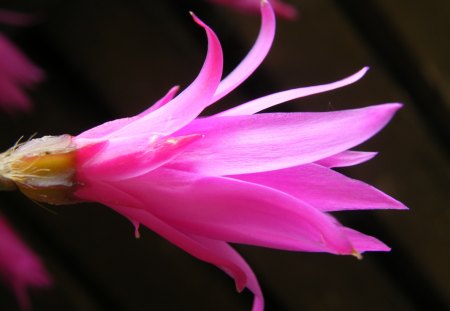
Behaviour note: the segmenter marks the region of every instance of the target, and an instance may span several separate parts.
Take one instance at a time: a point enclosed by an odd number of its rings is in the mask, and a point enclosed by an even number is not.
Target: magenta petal
[[[274,38],[276,23],[274,14],[270,3],[266,1],[261,1],[261,28],[257,39],[253,47],[247,55],[236,68],[221,81],[215,93],[211,103],[216,102],[231,92],[251,75],[260,65],[268,53],[272,44]]]
[[[205,29],[208,39],[208,52],[203,66],[199,74],[189,87],[172,100],[158,109],[148,114],[114,133],[115,136],[131,136],[155,133],[161,135],[168,135],[182,127],[190,122],[200,114],[202,110],[211,103],[212,97],[219,84],[222,73],[223,61],[222,50],[217,37],[214,32],[194,15],[193,16],[195,22]]]
[[[227,116],[248,115],[253,114],[276,105],[295,99],[332,90],[351,84],[362,78],[369,68],[365,67],[356,73],[346,78],[332,83],[316,86],[304,87],[285,91],[265,96],[251,101],[217,114],[217,116]]]
[[[327,167],[331,168],[336,167],[346,167],[355,165],[360,164],[369,160],[370,160],[378,154],[377,152],[349,151],[345,151],[329,157],[317,161],[314,163]]]
[[[159,100],[152,106],[143,112],[136,116],[128,118],[122,118],[107,122],[86,131],[76,136],[78,140],[83,139],[93,139],[97,140],[103,137],[109,136],[116,131],[133,122],[141,118],[151,112],[168,103],[174,96],[178,90],[178,86],[174,86]]]
[[[336,223],[334,219],[311,206],[284,193],[264,186],[224,177],[202,176],[186,172],[160,168],[148,174],[128,180],[114,183],[115,187],[125,191],[131,196],[145,203],[145,207],[153,214],[183,231],[198,235],[206,236],[212,239],[238,243],[258,245],[275,248],[308,251],[319,251],[343,254],[350,254],[353,249],[341,231],[341,226]]]
[[[1,105],[5,111],[12,112],[15,110],[29,111],[31,107],[31,103],[25,92],[21,89],[20,85],[18,85],[12,81],[4,77],[0,75],[0,107]]]
[[[1,75],[7,76],[12,81],[24,86],[30,86],[35,83],[41,81],[44,77],[44,73],[27,58],[9,39],[0,33],[0,71]]]
[[[210,175],[230,175],[252,173],[280,169],[313,162],[340,153],[365,141],[376,133],[387,124],[394,114],[401,106],[400,104],[385,104],[366,108],[320,113],[270,113],[245,116],[221,117],[212,117],[195,120],[176,135],[187,135],[193,133],[202,133],[205,137],[188,148],[182,157],[176,158],[171,165],[179,169],[192,170]]]
[[[197,140],[202,138],[202,135],[194,134],[188,136],[168,137],[154,137],[154,142],[146,137],[140,142],[132,140],[133,148],[130,148],[130,143],[128,140],[119,146],[117,142],[110,148],[111,144],[100,147],[104,150],[100,150],[91,159],[84,153],[92,154],[92,148],[80,148],[77,153],[79,165],[84,166],[83,174],[92,175],[101,180],[118,180],[130,178],[144,174],[172,160],[185,150],[187,146]],[[89,160],[89,165],[82,164],[82,158]],[[112,154],[118,154],[113,157],[108,157]]]
[[[232,262],[244,272],[246,276],[246,284],[239,285],[241,284],[236,283],[238,291],[242,291],[246,286],[254,295],[254,300],[253,304],[252,311],[262,311],[264,308],[264,298],[257,279],[254,273],[250,267],[245,261],[240,254],[235,251],[230,245],[221,241],[213,240],[205,238],[198,236],[192,236],[198,241],[206,245],[209,245],[215,249],[215,254],[227,259],[228,261]],[[222,269],[232,277],[234,275],[225,269]]]
[[[176,94],[179,90],[179,86],[175,86],[171,88],[165,96],[154,104],[149,108],[138,115],[138,116],[142,117],[153,111],[158,109],[171,101]]]
[[[358,180],[352,179],[330,169],[316,164],[305,164],[305,165],[278,170],[244,175],[233,175],[232,177],[242,180],[267,186],[284,192],[310,204],[316,208],[323,211],[357,210],[370,209],[407,209],[403,204],[373,187]]]
[[[343,228],[346,235],[350,240],[355,249],[358,253],[362,253],[368,251],[390,251],[390,248],[382,242],[375,238],[361,233],[355,230],[348,228]]]
[[[41,261],[19,238],[3,217],[0,217],[0,277],[4,280],[12,287],[23,310],[30,310],[30,304],[27,293],[27,287],[45,287],[51,285],[51,280]]]
[[[218,241],[203,237],[184,233],[177,228],[155,216],[149,211],[144,208],[147,202],[142,202],[138,199],[124,192],[119,188],[112,187],[110,184],[100,183],[90,183],[88,187],[80,188],[77,194],[78,198],[83,198],[89,200],[100,197],[100,201],[131,220],[135,226],[140,223],[168,240],[193,256],[199,259],[217,266],[231,276],[235,281],[239,291],[247,287],[254,293],[255,297],[254,310],[263,310],[263,297],[257,280],[253,272],[246,262],[241,258],[239,254],[226,243],[222,241]],[[121,205],[128,204],[128,206]]]

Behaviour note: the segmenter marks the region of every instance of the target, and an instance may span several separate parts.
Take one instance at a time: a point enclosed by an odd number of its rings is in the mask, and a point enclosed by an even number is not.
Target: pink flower
[[[5,110],[10,113],[17,110],[27,111],[31,109],[31,103],[23,89],[31,87],[42,80],[44,76],[43,72],[26,57],[7,37],[0,33],[0,105]],[[0,22],[15,25],[27,25],[35,19],[28,15],[2,10],[0,10]]]
[[[261,0],[209,0],[210,2],[234,8],[244,12],[258,12],[260,7]],[[280,0],[271,0],[270,2],[273,8],[278,15],[284,18],[293,19],[297,17],[297,12],[296,8],[289,4],[285,3]]]
[[[317,113],[254,113],[286,101],[338,88],[355,82],[365,74],[367,67],[347,78],[330,84],[295,89],[265,96],[210,117],[197,117],[205,108],[228,94],[245,80],[261,63],[270,49],[275,31],[275,18],[269,2],[261,2],[262,24],[257,41],[247,56],[226,78],[222,79],[222,49],[214,32],[194,15],[194,20],[205,30],[208,40],[208,51],[203,67],[194,82],[176,97],[176,86],[153,106],[136,116],[108,122],[73,137],[68,135],[42,137],[12,148],[0,157],[0,172],[5,184],[12,183],[33,200],[56,204],[84,201],[93,201],[103,203],[129,219],[136,226],[136,234],[141,223],[194,256],[217,266],[233,278],[239,291],[247,288],[255,294],[253,310],[263,310],[263,296],[256,277],[246,262],[228,243],[240,243],[296,251],[323,252],[357,256],[366,251],[389,251],[388,247],[376,239],[340,225],[328,212],[342,210],[373,209],[406,209],[404,205],[369,185],[346,177],[331,168],[354,165],[373,158],[374,153],[349,151],[384,128],[401,104],[385,104],[359,109]]]
[[[0,216],[0,278],[12,287],[16,295],[23,310],[29,310],[30,304],[26,291],[28,287],[42,287],[49,286],[51,282],[50,278],[40,260],[19,238],[3,217]]]

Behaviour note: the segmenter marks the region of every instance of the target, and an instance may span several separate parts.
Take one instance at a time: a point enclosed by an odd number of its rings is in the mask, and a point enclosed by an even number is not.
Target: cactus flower
[[[261,6],[262,22],[257,40],[245,59],[226,77],[222,79],[222,49],[214,32],[193,14],[194,21],[205,30],[208,41],[208,51],[202,68],[193,83],[177,96],[175,87],[149,109],[135,116],[108,122],[75,136],[48,136],[32,140],[14,147],[0,156],[0,174],[4,188],[18,188],[33,200],[55,204],[89,201],[100,202],[126,217],[135,225],[137,235],[141,224],[157,233],[197,258],[215,265],[233,278],[239,291],[247,288],[255,294],[253,310],[263,310],[263,296],[256,277],[247,263],[228,243],[239,243],[295,251],[320,252],[357,256],[366,251],[388,251],[388,247],[376,239],[341,225],[329,212],[341,210],[374,209],[406,209],[404,205],[373,187],[333,171],[333,167],[354,165],[370,159],[375,154],[349,150],[373,136],[387,124],[401,105],[394,103],[349,110],[311,113],[256,113],[262,110],[289,100],[338,88],[354,82],[363,76],[367,68],[336,82],[275,93],[240,105],[212,116],[198,117],[204,109],[232,91],[258,67],[270,49],[275,31],[275,19],[270,3],[263,1]]]

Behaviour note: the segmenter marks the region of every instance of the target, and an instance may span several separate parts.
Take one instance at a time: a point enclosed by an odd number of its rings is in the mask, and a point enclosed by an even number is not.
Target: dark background
[[[396,0],[299,0],[293,1],[300,11],[300,18],[295,21],[278,20],[276,40],[269,56],[257,72],[235,92],[210,109],[209,113],[279,90],[334,81],[352,73],[366,65],[372,68],[363,80],[349,87],[285,104],[276,108],[285,111],[328,111],[387,102],[402,102],[406,105],[383,131],[358,149],[381,152],[373,161],[345,170],[346,174],[372,184],[405,203],[411,211],[348,212],[335,214],[343,223],[378,237],[393,248],[392,253],[366,253],[364,260],[325,254],[294,253],[244,246],[237,247],[254,269],[261,283],[267,302],[267,310],[447,310],[450,306],[450,170],[448,161],[450,90],[450,2],[443,0],[418,1]],[[35,105],[33,113],[12,117],[0,115],[0,150],[8,149],[22,135],[76,134],[109,119],[132,115],[146,108],[176,83],[184,87],[196,76],[205,55],[206,41],[203,31],[192,21],[187,11],[192,10],[216,31],[223,45],[227,73],[239,62],[252,45],[259,27],[259,17],[212,6],[201,0],[69,0],[15,1],[1,1],[1,7],[38,13],[42,21],[31,27],[2,28],[47,74],[47,79],[30,93]],[[103,206],[88,204],[48,208],[36,205],[17,193],[1,193],[0,211],[7,216],[28,243],[41,255],[56,283],[53,289],[31,291],[34,310],[250,310],[252,296],[247,292],[236,294],[232,280],[216,268],[195,259],[143,227],[141,240],[134,239],[132,226],[126,219]],[[16,301],[7,287],[0,285],[0,310],[19,310]]]

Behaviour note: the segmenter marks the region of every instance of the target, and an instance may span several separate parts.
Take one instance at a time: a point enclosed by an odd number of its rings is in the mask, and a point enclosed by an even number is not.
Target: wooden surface
[[[278,20],[276,40],[269,56],[254,76],[209,112],[224,108],[279,90],[334,81],[368,65],[372,68],[363,80],[344,89],[310,97],[277,107],[286,111],[326,111],[389,102],[403,102],[405,107],[381,133],[357,149],[379,151],[380,155],[368,163],[345,170],[346,174],[372,184],[405,203],[411,210],[407,212],[383,211],[337,213],[337,217],[344,223],[381,239],[393,248],[392,253],[368,253],[363,260],[322,254],[294,253],[244,246],[237,247],[253,267],[261,282],[267,301],[267,310],[448,310],[450,303],[450,186],[449,148],[450,69],[448,32],[450,28],[450,9],[447,1],[402,1],[294,0],[300,11],[300,18],[294,22]],[[34,27],[4,30],[47,72],[47,80],[32,92],[35,108],[34,113],[13,118],[0,114],[0,147],[5,150],[21,136],[70,133],[76,134],[103,121],[136,113],[146,108],[174,85],[186,86],[195,76],[203,61],[206,44],[203,32],[191,20],[188,10],[194,11],[217,32],[224,49],[226,70],[232,69],[251,47],[258,30],[259,18],[212,6],[200,0],[121,0],[42,0],[31,3],[27,1],[8,1],[7,7],[41,12],[42,22]],[[18,193],[1,193],[0,211],[6,215],[44,260],[55,280],[55,287],[49,290],[32,292],[34,310],[250,310],[251,296],[248,292],[236,294],[233,282],[219,270],[191,257],[148,230],[143,229],[141,240],[134,239],[132,225],[125,219],[103,206],[92,204],[44,208],[30,202]],[[7,288],[0,286],[0,310],[19,310]]]

